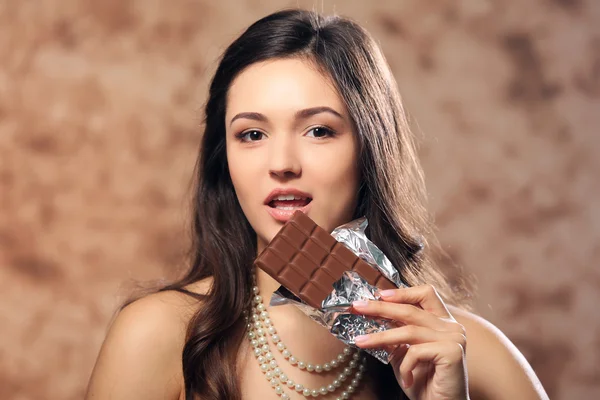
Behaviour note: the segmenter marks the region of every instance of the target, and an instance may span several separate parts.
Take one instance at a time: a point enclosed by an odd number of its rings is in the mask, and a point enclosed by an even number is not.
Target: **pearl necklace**
[[[336,400],[349,399],[358,386],[364,374],[366,359],[358,351],[353,353],[349,347],[344,348],[343,352],[329,362],[318,364],[306,363],[297,359],[287,348],[278,335],[259,294],[259,288],[255,285],[252,289],[254,295],[250,317],[246,316],[248,332],[247,336],[250,342],[261,369],[277,395],[284,400],[289,400],[290,396],[283,390],[284,385],[306,397],[316,397],[333,393],[353,374],[351,381]],[[266,333],[270,336],[272,341],[283,356],[291,365],[303,370],[320,373],[341,367],[348,357],[353,356],[348,364],[332,383],[317,389],[306,388],[301,384],[296,383],[283,372],[274,358],[270,348]]]

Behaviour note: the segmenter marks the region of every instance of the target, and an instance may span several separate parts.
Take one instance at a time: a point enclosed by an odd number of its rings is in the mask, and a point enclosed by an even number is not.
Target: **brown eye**
[[[308,133],[312,132],[313,133],[313,137],[318,138],[324,138],[328,136],[332,136],[335,134],[334,133],[331,129],[321,126],[313,128]]]
[[[257,141],[261,139],[263,134],[263,133],[259,131],[254,130],[252,131],[247,131],[242,133],[238,135],[241,141],[247,142],[252,141]]]

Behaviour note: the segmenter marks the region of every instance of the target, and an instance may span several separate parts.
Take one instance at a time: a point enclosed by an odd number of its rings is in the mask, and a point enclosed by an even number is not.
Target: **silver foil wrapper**
[[[377,269],[387,278],[397,286],[400,287],[404,286],[399,273],[382,251],[373,243],[367,238],[365,232],[368,225],[368,221],[366,217],[362,217],[336,228],[331,234],[337,241],[342,243],[351,250],[358,256]]]
[[[293,304],[313,320],[328,329],[333,335],[346,344],[355,347],[354,338],[358,336],[383,331],[397,326],[394,322],[379,318],[373,318],[351,313],[352,302],[362,300],[380,300],[378,289],[367,282],[357,272],[347,270],[333,286],[333,290],[323,302],[321,309],[316,309],[306,304],[282,286],[274,293],[270,301],[270,306],[276,306],[286,304]],[[399,287],[405,287],[400,278],[398,271],[394,268],[389,260],[366,236],[365,231],[368,225],[367,218],[363,217],[336,228],[331,235],[352,250],[357,255],[378,270]],[[364,349],[384,364],[388,364],[389,354],[387,350],[381,349]]]

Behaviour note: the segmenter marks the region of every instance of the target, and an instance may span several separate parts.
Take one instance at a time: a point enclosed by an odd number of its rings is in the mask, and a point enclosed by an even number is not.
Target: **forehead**
[[[274,111],[295,110],[317,106],[330,106],[341,113],[345,113],[345,106],[331,79],[317,68],[315,64],[308,60],[295,58],[270,60],[253,64],[237,75],[228,92],[227,103],[227,113],[228,117],[239,111]]]

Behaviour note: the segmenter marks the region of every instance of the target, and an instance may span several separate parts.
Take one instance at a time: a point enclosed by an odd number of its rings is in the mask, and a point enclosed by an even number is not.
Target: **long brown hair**
[[[448,277],[452,277],[454,283],[459,282],[452,274],[443,275],[436,268],[432,259],[436,247],[429,217],[424,205],[426,196],[423,175],[407,120],[394,79],[378,46],[367,32],[354,22],[337,16],[324,17],[314,12],[299,10],[287,10],[272,14],[254,23],[225,50],[211,83],[205,113],[204,132],[197,162],[193,208],[193,242],[191,264],[184,277],[159,290],[177,290],[197,297],[201,306],[190,322],[182,357],[186,399],[194,399],[197,395],[204,400],[241,399],[236,367],[237,354],[246,329],[242,315],[251,297],[251,269],[257,250],[255,233],[239,205],[229,173],[225,145],[225,114],[228,89],[236,76],[251,64],[270,59],[300,57],[314,62],[335,84],[348,109],[360,141],[361,187],[355,217],[366,215],[369,222],[368,236],[388,256],[408,285],[434,284],[448,303],[459,304],[461,300],[456,293],[464,293],[464,289],[450,286]],[[371,370],[380,398],[404,398],[396,382],[391,369],[375,361]],[[209,277],[213,280],[210,290],[203,296],[186,291],[187,285]]]

